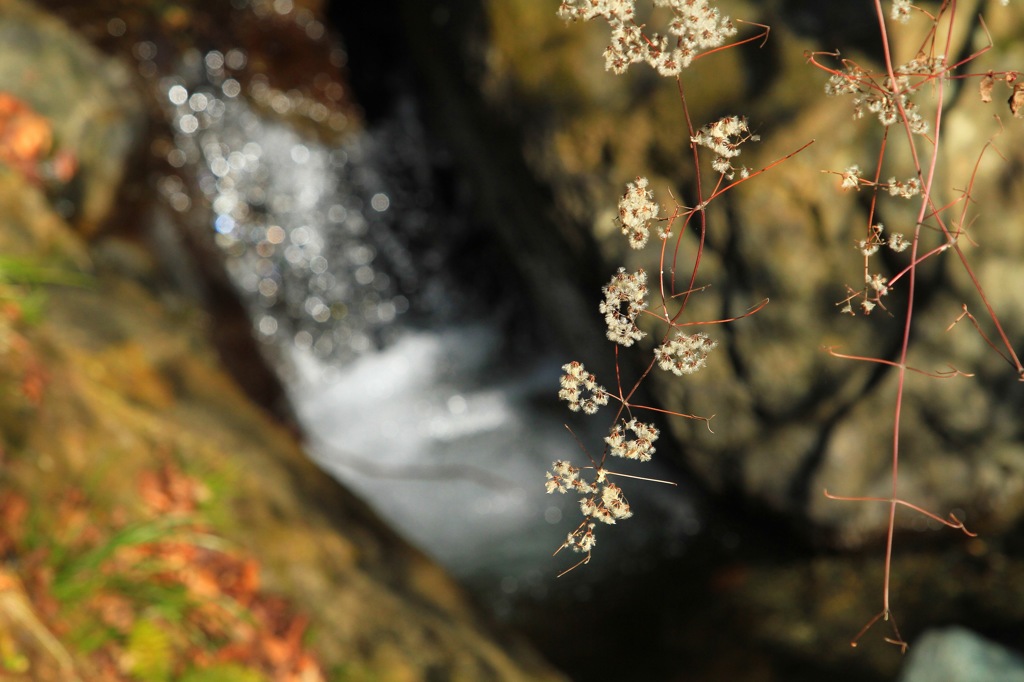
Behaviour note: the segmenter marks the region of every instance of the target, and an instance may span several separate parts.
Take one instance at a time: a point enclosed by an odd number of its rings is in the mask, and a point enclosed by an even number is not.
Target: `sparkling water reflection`
[[[326,359],[345,360],[380,344],[389,324],[409,308],[409,300],[394,279],[397,269],[379,264],[380,238],[391,199],[381,180],[356,164],[372,153],[373,140],[366,136],[351,136],[342,146],[332,147],[305,139],[289,123],[260,114],[248,98],[240,96],[239,81],[225,76],[224,65],[244,66],[245,54],[237,49],[194,57],[193,79],[169,78],[162,82],[175,134],[175,145],[168,155],[170,166],[191,168],[206,203],[212,208],[216,241],[227,257],[227,268],[254,312],[256,330],[267,342],[293,344]],[[276,113],[287,113],[303,105],[285,93],[271,90],[257,78],[251,92],[254,102],[262,98]],[[159,189],[174,210],[187,211],[193,202],[181,177],[171,174],[160,181]],[[413,262],[398,242],[387,243],[391,261]],[[307,106],[311,119],[323,119],[326,107]]]

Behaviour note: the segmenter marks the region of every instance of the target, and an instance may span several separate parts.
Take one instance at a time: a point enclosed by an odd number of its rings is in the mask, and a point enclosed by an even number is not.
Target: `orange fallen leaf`
[[[36,165],[50,152],[52,144],[52,129],[48,121],[29,107],[25,102],[6,92],[0,92],[0,161],[13,167],[32,178],[37,179]]]
[[[173,462],[164,462],[160,467],[143,471],[139,477],[138,488],[144,503],[153,511],[161,515],[177,514],[182,515],[193,512],[203,494],[202,485],[195,479],[186,475]]]

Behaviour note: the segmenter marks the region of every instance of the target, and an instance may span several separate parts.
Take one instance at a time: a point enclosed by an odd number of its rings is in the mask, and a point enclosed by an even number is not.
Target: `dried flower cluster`
[[[616,520],[629,518],[633,515],[620,487],[607,481],[602,487],[599,496],[591,496],[580,500],[580,509],[584,516],[592,517],[606,524],[615,524]]]
[[[746,117],[740,116],[727,116],[704,126],[690,139],[692,143],[708,148],[716,155],[712,162],[713,169],[730,179],[734,178],[734,172],[739,172],[742,178],[749,174],[747,167],[733,168],[731,160],[740,154],[740,145],[747,141],[759,141],[760,137],[755,134],[751,134]]]
[[[674,276],[675,261],[668,262],[666,255],[673,223],[689,224],[689,216],[698,215],[703,208],[689,209],[676,205],[673,215],[660,219],[661,207],[655,200],[647,178],[638,176],[627,185],[619,200],[616,222],[631,249],[641,250],[650,242],[652,223],[662,223],[658,236],[663,240],[659,264],[660,312],[649,312],[648,273],[641,267],[632,272],[621,266],[603,288],[599,310],[605,319],[608,340],[626,348],[647,337],[637,323],[642,313],[668,326],[647,368],[637,381],[637,386],[656,365],[677,375],[692,374],[706,365],[708,353],[718,345],[704,333],[684,334],[676,331],[683,323],[677,321],[686,302],[679,303]],[[633,515],[621,488],[608,480],[614,476],[640,478],[608,470],[604,464],[610,456],[643,463],[653,459],[659,428],[634,416],[637,410],[665,411],[630,403],[633,390],[623,387],[616,347],[617,393],[610,393],[576,360],[563,366],[559,394],[572,411],[593,414],[612,398],[621,404],[604,442],[604,451],[599,457],[587,452],[591,465],[578,468],[563,460],[555,461],[546,475],[546,492],[577,493],[582,520],[559,547],[586,555],[575,566],[588,562],[596,542],[594,530],[598,523],[614,524]],[[611,43],[604,52],[607,70],[623,74],[631,64],[646,62],[663,75],[675,76],[699,55],[722,46],[737,29],[706,0],[651,0],[654,7],[669,10],[668,26],[663,33],[645,33],[645,25],[637,23],[635,0],[562,0],[557,14],[564,20],[604,19],[611,28]],[[732,168],[743,142],[759,138],[750,132],[746,117],[728,116],[691,132],[691,144],[709,148],[714,154],[713,168],[724,176],[750,173],[746,168]],[[680,308],[670,314],[669,306]]]
[[[564,20],[588,20],[599,17],[605,19],[611,28],[611,41],[604,53],[606,69],[618,74],[625,73],[631,64],[645,62],[665,76],[676,76],[702,53],[722,46],[728,38],[736,34],[736,30],[728,18],[706,0],[652,0],[655,7],[669,8],[671,14],[664,35],[659,33],[644,34],[644,25],[635,24],[635,0],[562,0],[557,15]]]
[[[899,253],[905,250],[911,243],[900,233],[892,233],[887,237],[883,236],[884,226],[881,222],[871,226],[871,231],[869,237],[856,242],[856,247],[864,257],[869,257],[877,253],[881,246],[885,245],[895,252]]]
[[[617,520],[628,519],[633,515],[629,504],[620,487],[615,484],[601,480],[603,484],[599,488],[593,484],[593,491],[579,501],[581,513],[587,520],[582,523],[572,532],[568,534],[561,548],[571,548],[574,552],[589,554],[597,543],[594,531],[596,524],[588,520],[593,519],[608,524],[615,524]],[[555,465],[566,464],[563,462],[556,462]]]
[[[844,70],[833,73],[826,83],[825,91],[828,96],[853,95],[854,118],[863,118],[865,110],[876,115],[883,126],[891,126],[904,119],[900,112],[901,107],[911,131],[923,135],[928,133],[928,125],[922,116],[917,105],[910,100],[909,95],[928,78],[945,73],[946,67],[944,59],[937,57],[930,60],[915,59],[894,70],[896,77],[895,82],[888,77],[884,78],[881,85],[854,63],[848,62]],[[910,75],[923,76],[916,84],[910,81]]]
[[[916,57],[897,67],[892,61],[886,17],[880,2],[874,4],[884,51],[884,70],[871,72],[846,59],[835,69],[817,61],[822,54],[838,58],[838,53],[808,52],[809,61],[829,74],[824,90],[829,96],[850,95],[855,119],[872,113],[883,126],[914,135],[884,135],[874,172],[865,177],[856,163],[839,172],[842,190],[869,191],[866,236],[853,242],[863,260],[863,283],[848,288],[841,312],[870,314],[898,283],[907,288],[899,361],[830,352],[839,358],[885,364],[899,370],[895,407],[891,498],[825,495],[830,499],[890,504],[882,611],[871,619],[852,644],[878,620],[891,621],[889,578],[897,505],[905,505],[940,523],[973,536],[953,514],[945,519],[896,496],[905,372],[912,369],[906,362],[909,355],[919,263],[957,244],[967,222],[966,207],[954,225],[943,216],[956,201],[943,206],[931,193],[941,152],[942,112],[951,103],[945,87],[950,71],[974,60],[993,45],[963,57],[952,27],[957,1],[937,3],[937,10],[913,4],[913,0],[892,0],[889,21],[908,23],[914,11],[931,24]],[[744,142],[758,140],[744,116],[727,116],[694,131],[683,80],[676,79],[695,162],[702,146],[714,154],[711,166],[720,176],[709,194],[704,191],[698,162],[695,207],[678,205],[663,221],[660,269],[653,287],[661,296],[648,310],[646,272],[620,269],[602,289],[604,298],[599,307],[605,318],[608,339],[626,348],[646,337],[636,322],[642,313],[668,327],[654,351],[654,358],[632,388],[625,384],[616,346],[616,392],[609,395],[577,361],[566,365],[560,395],[572,410],[593,413],[613,396],[620,404],[600,458],[589,454],[593,476],[585,480],[582,471],[563,461],[554,462],[546,483],[547,492],[577,492],[583,519],[560,546],[586,555],[577,565],[587,562],[596,543],[594,530],[598,522],[612,524],[633,514],[621,489],[608,478],[629,475],[604,468],[609,456],[647,463],[654,453],[659,429],[633,416],[640,409],[665,412],[629,402],[654,365],[681,377],[703,369],[717,344],[704,332],[689,334],[678,331],[694,323],[682,321],[690,294],[701,289],[696,283],[707,232],[707,205],[741,182],[723,181],[754,176],[789,158],[791,154],[757,172],[734,164]],[[635,0],[562,0],[558,13],[564,20],[604,19],[611,28],[611,42],[604,52],[606,69],[621,75],[634,63],[645,62],[665,76],[676,76],[699,55],[719,49],[736,31],[728,19],[704,0],[652,0],[653,6],[670,9],[671,19],[664,33],[646,33],[644,24],[638,23]],[[618,223],[631,248],[644,249],[660,210],[644,178],[638,176],[619,201]],[[1014,118],[1024,118],[1024,86],[1017,71],[957,74],[954,82],[978,76],[982,102],[991,102],[997,78],[1012,90],[1007,103]],[[896,199],[918,200],[919,209],[913,225],[913,239],[887,231],[879,220],[880,206]],[[962,317],[970,318],[985,341],[1013,365],[1017,375],[1024,378],[1024,370],[960,247],[956,252],[986,307],[1008,353],[999,350],[964,305]],[[913,175],[905,180],[885,174],[887,146],[895,137],[908,144]],[[686,231],[694,228],[700,240],[688,284],[677,287],[677,264]],[[871,259],[886,248],[897,254],[912,248],[911,262],[888,277]],[[981,153],[963,195],[965,205],[975,201],[970,192],[978,176]],[[921,239],[941,234],[947,241],[934,248],[921,248]],[[682,224],[673,251],[666,242],[676,221]],[[907,649],[893,621],[894,636],[886,640]],[[944,44],[939,27],[947,15],[950,23]],[[934,114],[934,135],[920,108]],[[953,376],[965,374],[956,370],[935,376]],[[945,55],[957,55],[952,66]]]
[[[607,472],[601,469],[595,482],[587,482],[582,479],[580,469],[563,460],[552,463],[552,470],[546,473],[546,489],[549,494],[557,491],[561,493],[574,492],[584,495],[579,500],[580,511],[586,520],[568,535],[562,547],[571,549],[576,552],[589,553],[596,544],[596,538],[593,531],[596,525],[588,519],[594,519],[606,524],[615,524],[617,520],[627,519],[633,515],[630,506],[619,486],[606,480]]]
[[[842,174],[841,173],[842,179],[841,188],[845,190],[850,189],[855,189],[859,191],[862,180],[861,175],[861,170],[859,165],[855,164],[846,168]]]
[[[892,20],[902,23],[908,23],[912,7],[910,0],[893,0],[890,16]]]
[[[840,173],[841,179],[841,189],[845,190],[852,189],[860,190],[864,186],[872,187],[879,186],[887,189],[890,196],[909,199],[919,195],[921,191],[921,180],[915,176],[904,181],[898,180],[895,176],[891,176],[884,184],[872,182],[863,178],[859,165],[853,164]]]
[[[660,208],[658,204],[654,202],[652,193],[647,189],[648,181],[646,177],[637,177],[635,182],[627,183],[627,190],[619,201],[618,212],[618,222],[631,247],[635,249],[642,249],[646,244],[649,237],[649,229],[651,221],[657,219]],[[663,238],[668,235],[663,233]]]
[[[628,419],[617,419],[605,440],[605,455],[590,468],[594,471],[593,481],[584,479],[581,470],[562,460],[555,461],[547,473],[545,486],[548,493],[574,492],[581,495],[579,503],[584,520],[567,536],[560,549],[569,549],[587,555],[580,563],[588,561],[596,540],[594,530],[597,522],[612,524],[633,515],[629,505],[619,486],[606,481],[609,476],[619,475],[602,467],[606,455],[641,462],[650,461],[655,451],[654,444],[660,433],[654,424],[643,422],[630,415]],[[631,273],[621,266],[602,289],[603,297],[598,309],[605,317],[608,339],[627,348],[646,336],[637,325],[637,319],[648,307],[647,273],[641,268]],[[657,217],[659,211],[644,177],[637,177],[627,188],[619,203],[618,221],[627,240],[635,248],[643,247],[649,237],[649,223]],[[655,364],[678,375],[695,373],[706,364],[707,354],[718,345],[703,333],[689,335],[677,333],[675,339],[662,343],[655,351]],[[593,414],[613,397],[579,361],[564,364],[559,398],[566,401],[570,410]],[[706,128],[741,141],[751,138],[744,119],[731,116],[726,123]],[[636,409],[619,395],[617,399],[628,410]],[[667,238],[670,228],[665,228],[661,236]]]
[[[870,314],[874,308],[881,305],[881,298],[889,293],[889,280],[880,274],[870,272],[869,259],[883,247],[887,247],[897,253],[904,251],[910,246],[911,242],[901,233],[892,233],[886,237],[884,233],[885,229],[883,223],[878,223],[871,226],[869,237],[856,241],[855,246],[864,258],[864,279],[865,285],[862,291],[852,291],[846,299],[842,301],[841,313],[855,315],[853,301],[859,299],[858,305],[864,314]]]
[[[887,185],[890,196],[905,198],[909,199],[920,194],[921,190],[921,181],[916,177],[911,178],[906,181],[899,181],[893,176],[887,181]]]
[[[645,335],[636,324],[636,318],[647,306],[646,274],[642,268],[634,273],[627,273],[625,268],[620,268],[608,284],[602,288],[605,298],[598,308],[604,316],[608,329],[606,338],[628,348],[636,340],[640,340]]]
[[[705,333],[701,332],[691,335],[679,332],[675,339],[666,342],[659,346],[655,351],[656,360],[660,368],[678,375],[695,373],[705,366],[708,353],[716,347],[717,343],[709,338]]]
[[[549,494],[557,491],[563,494],[570,491],[586,494],[598,492],[596,484],[584,482],[580,476],[581,470],[566,461],[560,460],[552,463],[552,471],[546,473],[546,490]]]
[[[609,446],[611,455],[644,462],[649,461],[655,450],[653,443],[658,438],[659,432],[655,425],[639,422],[634,418],[627,422],[616,424],[609,436],[604,439]],[[635,439],[626,439],[626,430],[633,432]]]
[[[561,378],[561,389],[558,394],[559,398],[568,402],[569,409],[573,411],[582,411],[586,414],[595,414],[599,407],[607,404],[609,395],[605,389],[596,383],[596,377],[591,373],[587,372],[581,363],[574,361],[566,364],[562,368],[565,373]]]

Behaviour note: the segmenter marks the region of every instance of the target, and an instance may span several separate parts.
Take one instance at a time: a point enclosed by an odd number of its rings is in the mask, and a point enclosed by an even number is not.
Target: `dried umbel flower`
[[[661,345],[655,349],[655,358],[660,368],[678,375],[691,374],[697,372],[706,365],[707,354],[717,346],[717,342],[713,341],[702,331],[692,335],[678,333],[676,338]]]
[[[629,421],[617,424],[613,427],[609,436],[604,439],[609,446],[609,453],[614,456],[645,462],[650,460],[655,450],[652,443],[659,437],[659,432],[655,425],[639,422],[634,418]],[[635,439],[626,439],[626,430],[633,432]]]
[[[562,368],[565,373],[560,379],[561,389],[559,393],[559,398],[567,401],[570,411],[582,411],[587,414],[595,414],[599,407],[607,404],[609,395],[605,389],[596,383],[596,377],[591,373],[587,372],[581,363],[574,361],[566,364]]]
[[[866,285],[875,291],[877,297],[879,297],[887,295],[889,290],[888,285],[888,278],[876,273],[865,275],[865,281]]]
[[[646,282],[647,278],[645,271],[641,269],[634,273],[627,273],[625,269],[620,267],[609,283],[602,288],[605,298],[599,305],[600,312],[604,314],[607,327],[607,339],[628,347],[645,336],[635,323],[637,317],[647,306],[646,296],[647,292]]]
[[[557,491],[563,494],[570,491],[586,494],[596,493],[598,489],[596,484],[584,482],[580,477],[580,469],[563,460],[559,460],[552,463],[552,470],[546,473],[546,492],[550,494]]]
[[[905,181],[900,181],[891,176],[887,182],[888,190],[890,195],[908,199],[920,194],[921,190],[921,183],[919,179],[915,177],[910,178]]]
[[[569,533],[563,547],[571,547],[574,552],[581,553],[589,553],[596,544],[596,538],[593,532],[596,524],[590,523],[582,526],[572,533]]]
[[[627,238],[631,247],[635,249],[643,248],[648,241],[650,223],[657,218],[660,208],[658,204],[654,202],[652,193],[647,189],[648,181],[646,177],[637,177],[635,181],[627,184],[627,189],[619,202],[618,211],[618,219],[622,232]]]
[[[889,236],[887,243],[890,249],[898,253],[907,249],[910,245],[910,241],[905,238],[903,234],[899,233],[894,233]]]
[[[590,517],[607,524],[615,524],[616,520],[629,519],[632,515],[630,507],[621,490],[616,484],[608,482],[602,487],[599,497],[595,495],[581,498],[580,507],[582,514],[586,517]]]
[[[881,245],[881,243],[877,237],[873,236],[871,238],[859,240],[856,243],[856,248],[860,251],[863,256],[868,257],[872,256],[877,253]]]
[[[912,9],[910,0],[893,0],[890,18],[901,23],[906,23],[909,21],[911,10]]]
[[[634,23],[635,0],[562,0],[557,15],[565,20],[588,20],[599,17],[606,19],[611,31],[611,40],[604,52],[606,69],[617,74],[625,73],[631,64],[645,62],[657,70],[661,76],[675,77],[703,52],[722,46],[728,38],[737,32],[728,17],[723,15],[706,0],[653,0],[654,6],[668,8],[671,13],[665,36],[658,33],[644,34],[642,28]]]
[[[747,169],[743,168],[737,169],[733,168],[730,160],[741,154],[740,145],[747,141],[757,141],[761,138],[755,134],[751,134],[746,117],[740,116],[727,116],[704,126],[691,138],[691,142],[709,149],[717,155],[712,162],[713,169],[731,179],[734,171],[738,170],[743,175],[747,175]]]
[[[861,170],[857,164],[855,164],[846,168],[842,175],[842,179],[841,188],[844,190],[851,189],[855,189],[859,191],[861,179]]]
[[[865,110],[875,114],[883,126],[889,127],[901,121],[900,106],[906,116],[906,120],[911,132],[923,135],[928,132],[928,125],[921,115],[917,105],[910,100],[908,95],[914,92],[921,82],[926,82],[927,78],[918,79],[917,85],[911,83],[909,75],[929,76],[942,74],[947,68],[944,58],[937,57],[928,59],[916,59],[893,69],[897,76],[894,81],[886,76],[881,86],[857,65],[849,63],[843,72],[833,73],[826,82],[825,91],[828,96],[853,94],[854,118],[862,118]]]

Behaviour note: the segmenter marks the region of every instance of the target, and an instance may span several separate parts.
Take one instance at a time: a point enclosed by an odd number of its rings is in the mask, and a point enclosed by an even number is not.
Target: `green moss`
[[[174,649],[172,640],[164,625],[153,620],[146,619],[137,621],[129,636],[125,652],[130,674],[140,682],[165,682],[170,679],[174,663]]]

